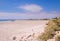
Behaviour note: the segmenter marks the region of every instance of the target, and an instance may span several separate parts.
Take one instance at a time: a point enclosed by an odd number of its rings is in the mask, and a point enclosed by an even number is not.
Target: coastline
[[[42,21],[42,20],[34,20],[32,21],[32,20],[16,20],[16,21],[11,21],[11,22],[2,22],[0,23],[0,33],[2,34],[0,35],[1,36],[0,39],[1,41],[3,41],[3,40],[5,41],[10,39],[11,41],[13,41],[11,38],[12,38],[12,36],[19,36],[22,37],[23,36],[26,35],[26,37],[31,34],[33,34],[33,33],[40,33],[43,32],[45,26],[46,27],[46,24],[48,21],[45,21],[45,20]],[[9,37],[9,39],[6,38]],[[19,40],[18,38],[17,40]],[[22,35],[22,36],[19,35]],[[1,32],[1,31],[3,31]],[[4,38],[3,37],[4,37]],[[2,38],[3,38],[3,39]]]

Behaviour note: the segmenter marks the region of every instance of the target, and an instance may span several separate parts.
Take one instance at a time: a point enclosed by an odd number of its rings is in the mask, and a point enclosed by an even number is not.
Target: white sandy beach
[[[24,40],[29,41],[36,41],[32,39],[34,38],[32,37],[26,38],[30,35],[33,35],[33,33],[38,34],[39,34],[44,31],[44,27],[48,26],[45,24],[49,21],[43,20],[18,20],[16,21],[4,22],[0,22],[0,41],[13,41],[13,37],[17,37],[16,38],[14,41],[26,41]],[[21,38],[22,38],[22,39],[21,40]]]

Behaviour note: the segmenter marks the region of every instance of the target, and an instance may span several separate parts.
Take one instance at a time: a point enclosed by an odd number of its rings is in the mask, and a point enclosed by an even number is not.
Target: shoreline
[[[11,39],[11,41],[14,41],[12,39],[13,36],[17,36],[17,37],[19,36],[22,37],[22,36],[26,35],[26,38],[29,35],[34,33],[40,33],[43,32],[45,26],[46,27],[46,24],[48,21],[43,20],[42,22],[41,20],[33,20],[33,21],[29,21],[29,20],[27,20],[25,21],[25,20],[22,21],[22,20],[12,21],[12,22],[3,22],[3,23],[0,23],[0,33],[2,34],[0,35],[1,36],[0,39],[1,39],[1,41],[3,41],[3,40],[6,41],[7,40],[6,38],[9,37],[9,39],[8,40]],[[20,36],[22,34],[22,36]],[[11,34],[12,36],[10,36]],[[4,39],[2,39],[4,37]],[[5,38],[6,40],[4,40]],[[19,40],[18,38],[17,40]],[[2,31],[2,32],[1,31]]]

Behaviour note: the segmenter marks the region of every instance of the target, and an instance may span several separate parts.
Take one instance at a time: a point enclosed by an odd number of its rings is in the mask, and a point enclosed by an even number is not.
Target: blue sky
[[[59,18],[60,14],[60,0],[0,0],[0,19],[32,19],[30,18],[34,19],[47,18],[57,17],[58,16]]]

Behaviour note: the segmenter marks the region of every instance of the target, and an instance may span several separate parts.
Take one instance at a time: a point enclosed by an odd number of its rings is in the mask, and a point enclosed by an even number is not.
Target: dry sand
[[[0,41],[23,41],[27,40],[25,41],[35,41],[35,37],[34,40],[32,36],[35,34],[39,34],[44,31],[44,27],[46,27],[46,23],[48,23],[48,21],[46,20],[15,20],[17,21],[4,22],[0,22]],[[17,38],[14,40],[13,39],[15,37]],[[34,33],[34,34],[33,35],[33,33]]]

